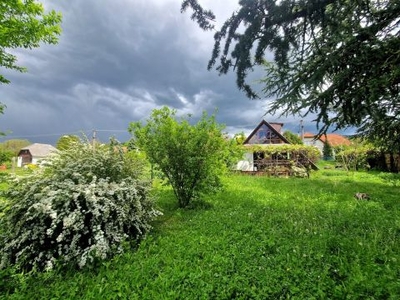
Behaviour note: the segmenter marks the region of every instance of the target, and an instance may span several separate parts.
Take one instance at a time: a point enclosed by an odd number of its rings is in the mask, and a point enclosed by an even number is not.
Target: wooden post
[[[16,157],[12,157],[12,173],[15,174],[15,165]]]

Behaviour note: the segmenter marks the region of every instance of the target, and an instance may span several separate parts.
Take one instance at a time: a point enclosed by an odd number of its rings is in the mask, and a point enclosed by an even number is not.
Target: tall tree
[[[323,158],[324,160],[328,160],[332,158],[333,153],[333,149],[331,145],[327,139],[324,140],[326,140],[324,144],[323,145]]]
[[[362,132],[361,136],[370,140],[376,147],[385,152],[388,152],[400,154],[400,118],[397,116],[387,116],[380,119],[370,120],[365,123],[359,130]]]
[[[317,0],[313,1],[299,0],[240,0],[238,8],[215,34],[215,46],[207,68],[215,67],[222,75],[231,70],[236,70],[238,87],[246,92],[250,98],[259,97],[245,79],[248,74],[256,65],[264,66],[266,74],[262,81],[264,85],[264,97],[277,97],[268,109],[268,113],[301,114],[315,113],[322,134],[330,127],[337,129],[368,124],[372,126],[383,117],[393,117],[399,122],[400,110],[400,2],[396,0]],[[202,8],[196,0],[187,0],[182,2],[182,11],[191,8],[195,13],[191,16],[205,29],[213,29],[212,14]],[[272,52],[274,56],[273,61],[267,61],[266,52]]]
[[[60,13],[58,13],[53,10],[45,14],[43,5],[35,0],[2,0],[0,4],[0,66],[9,69],[13,69],[22,72],[27,70],[23,67],[17,65],[17,57],[13,54],[9,52],[9,49],[24,48],[30,49],[39,47],[41,42],[51,44],[57,43],[57,38],[61,31],[60,23],[62,18]],[[9,80],[0,74],[0,83],[9,83]]]
[[[283,134],[284,137],[292,144],[304,144],[301,138],[296,134],[288,130],[286,130]]]
[[[27,140],[21,139],[10,139],[0,144],[0,148],[6,151],[8,151],[12,152],[14,156],[17,156],[20,150],[25,147],[31,144],[31,142]]]
[[[398,164],[395,163],[396,159],[394,158],[400,156],[400,120],[399,116],[387,116],[380,119],[368,120],[360,129],[361,137],[368,140],[380,151],[380,155],[383,159],[378,160],[381,165],[383,161],[389,171],[394,172],[399,172],[400,168]],[[389,154],[389,164],[387,164],[387,160],[385,158],[385,154]]]

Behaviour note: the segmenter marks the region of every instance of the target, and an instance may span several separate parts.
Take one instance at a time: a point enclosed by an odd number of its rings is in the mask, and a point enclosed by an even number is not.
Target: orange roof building
[[[320,151],[322,155],[324,145],[327,141],[330,145],[335,147],[336,146],[344,145],[346,146],[351,145],[351,141],[347,138],[339,134],[334,133],[330,133],[325,135],[323,135],[318,138],[318,135],[313,134],[308,132],[305,132],[303,136],[303,140],[304,144],[317,147]]]
[[[331,134],[327,134],[320,137],[320,140],[325,143],[326,143],[327,140],[328,142],[331,146],[336,146],[347,145],[345,146],[351,145],[351,141],[345,137],[341,135],[333,133],[329,133]]]

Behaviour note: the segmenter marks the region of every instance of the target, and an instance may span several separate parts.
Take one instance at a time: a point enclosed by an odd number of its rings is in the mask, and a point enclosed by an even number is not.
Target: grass
[[[192,209],[179,209],[170,188],[157,187],[158,203],[164,215],[155,222],[153,232],[135,249],[93,268],[80,271],[54,272],[32,275],[15,274],[4,276],[7,280],[0,284],[0,298],[5,299],[289,299],[400,299],[400,229],[399,176],[378,173],[348,172],[337,170],[322,170],[312,174],[311,179],[295,179],[269,178],[232,175],[224,179],[226,187],[223,192],[194,204]],[[353,196],[357,192],[370,193],[371,201],[356,201]]]

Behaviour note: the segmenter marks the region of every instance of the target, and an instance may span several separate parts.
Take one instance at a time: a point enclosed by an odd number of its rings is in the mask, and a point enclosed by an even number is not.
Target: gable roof
[[[341,135],[332,133],[331,134],[327,134],[320,137],[320,140],[325,143],[326,143],[326,140],[332,146],[347,145],[351,145],[351,141],[345,137]]]
[[[327,140],[331,146],[347,145],[351,145],[351,141],[347,138],[339,134],[333,133],[328,133],[330,134],[322,135],[318,138],[318,139],[324,143],[326,143]],[[310,138],[317,139],[318,135],[316,135],[308,132],[303,135],[303,138]]]
[[[39,157],[45,157],[52,153],[57,152],[59,151],[53,146],[49,144],[45,144],[35,143],[23,148],[20,149],[23,150],[29,150],[29,151],[32,156]]]
[[[243,144],[248,144],[253,137],[255,137],[255,136],[262,126],[265,126],[281,140],[285,143],[290,144],[290,142],[280,133],[280,129],[283,127],[283,123],[268,123],[267,121],[263,120],[259,123],[259,124],[250,134],[244,142]]]

